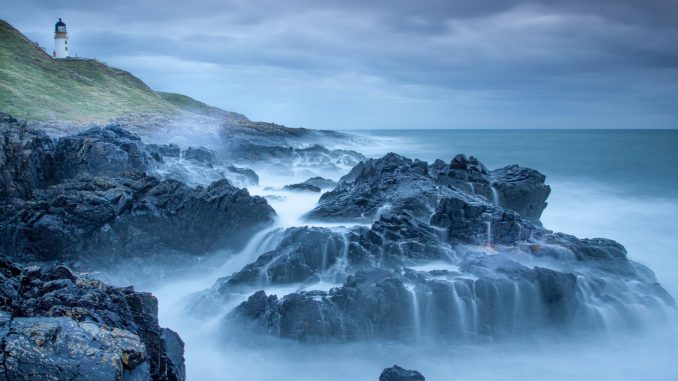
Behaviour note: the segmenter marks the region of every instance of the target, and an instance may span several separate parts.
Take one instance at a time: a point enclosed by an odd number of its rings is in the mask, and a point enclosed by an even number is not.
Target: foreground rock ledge
[[[181,381],[185,379],[183,343],[175,331],[158,326],[157,299],[148,293],[136,292],[131,287],[121,288],[109,286],[99,281],[72,272],[65,266],[20,268],[5,258],[0,256],[0,337],[2,344],[0,355],[0,380],[23,380],[46,379],[69,380],[126,380]]]

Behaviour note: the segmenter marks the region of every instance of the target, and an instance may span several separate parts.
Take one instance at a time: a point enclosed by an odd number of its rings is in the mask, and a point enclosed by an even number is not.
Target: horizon
[[[251,119],[313,129],[356,130],[438,129],[537,130],[665,130],[678,128],[678,53],[674,48],[678,36],[677,1],[605,1],[601,3],[537,1],[497,1],[481,4],[459,2],[429,1],[413,5],[406,2],[327,2],[320,4],[299,0],[282,5],[266,1],[255,4],[237,1],[224,3],[209,1],[166,7],[154,0],[100,4],[78,1],[58,5],[33,1],[10,1],[0,16],[49,51],[53,44],[53,25],[61,17],[68,26],[71,51],[82,58],[94,58],[135,74],[155,90],[181,93],[226,110],[242,113]]]

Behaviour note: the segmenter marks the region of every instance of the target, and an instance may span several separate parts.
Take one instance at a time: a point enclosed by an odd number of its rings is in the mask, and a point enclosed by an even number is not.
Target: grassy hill
[[[0,110],[19,118],[42,121],[103,122],[132,113],[140,112],[171,116],[187,112],[221,118],[245,119],[242,115],[231,113],[178,94],[155,92],[142,81],[128,72],[107,65],[96,60],[71,58],[55,60],[8,23],[0,19]]]

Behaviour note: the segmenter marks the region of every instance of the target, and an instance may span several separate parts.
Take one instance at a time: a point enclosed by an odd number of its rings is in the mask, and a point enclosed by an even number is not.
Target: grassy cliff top
[[[54,59],[7,22],[0,20],[0,111],[6,112],[16,117],[37,121],[95,122],[100,123],[132,113],[151,113],[166,116],[172,116],[187,112],[221,118],[246,119],[242,115],[231,113],[178,94],[155,92],[142,81],[128,72],[109,66],[96,60],[72,58],[64,59]]]

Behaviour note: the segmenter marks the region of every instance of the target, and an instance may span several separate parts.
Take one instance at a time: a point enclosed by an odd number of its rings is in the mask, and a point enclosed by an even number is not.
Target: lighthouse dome
[[[55,25],[55,33],[58,32],[65,32],[66,30],[66,25],[62,20],[60,17],[58,21]]]

